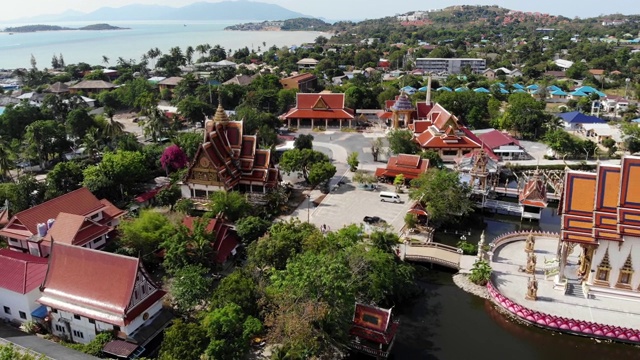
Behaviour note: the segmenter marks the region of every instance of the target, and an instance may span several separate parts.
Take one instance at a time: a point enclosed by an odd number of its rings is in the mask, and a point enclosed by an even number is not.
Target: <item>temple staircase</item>
[[[582,285],[579,279],[567,279],[567,286],[565,291],[565,295],[569,296],[573,296],[583,298],[585,298],[583,290]]]

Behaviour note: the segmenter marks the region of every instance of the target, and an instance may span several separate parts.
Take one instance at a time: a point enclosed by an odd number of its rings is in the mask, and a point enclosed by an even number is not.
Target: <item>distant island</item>
[[[319,19],[302,17],[301,18],[297,18],[280,21],[269,21],[245,23],[225,27],[225,30],[240,31],[326,31],[331,29],[332,25]]]
[[[78,28],[72,28],[59,26],[47,25],[30,25],[14,27],[8,27],[4,29],[4,32],[15,33],[42,32],[45,31],[58,31],[81,30],[94,30],[92,31],[100,30],[123,30],[129,28],[123,28],[114,26],[107,24],[101,23],[103,24],[94,24]]]

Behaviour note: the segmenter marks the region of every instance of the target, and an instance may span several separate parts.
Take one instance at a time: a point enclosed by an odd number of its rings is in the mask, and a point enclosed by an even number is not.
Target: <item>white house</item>
[[[101,332],[107,331],[112,332],[116,338],[143,347],[168,325],[170,317],[163,309],[162,302],[165,292],[155,284],[143,267],[140,259],[81,247],[54,243],[49,260],[49,268],[41,288],[43,296],[37,301],[47,307],[52,334],[79,343],[88,343]],[[153,331],[142,331],[147,327],[152,327]]]
[[[32,320],[32,313],[41,306],[36,301],[41,295],[39,288],[45,277],[47,269],[47,259],[7,249],[0,249],[0,319],[5,319],[12,322],[19,323]]]
[[[554,60],[554,63],[563,70],[565,70],[565,71],[573,66],[574,63],[572,61],[561,59],[558,59]]]

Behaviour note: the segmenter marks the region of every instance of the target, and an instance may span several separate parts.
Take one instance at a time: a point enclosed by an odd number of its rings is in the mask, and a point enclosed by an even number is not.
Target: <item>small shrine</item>
[[[411,101],[406,93],[402,92],[396,100],[393,106],[391,106],[392,114],[392,125],[394,129],[398,129],[400,126],[400,122],[402,119],[402,123],[406,128],[411,124],[412,120],[412,115],[415,111],[415,110]]]
[[[538,281],[537,280],[534,273],[532,277],[528,280],[527,288],[527,292],[525,296],[525,299],[534,301],[537,300]]]
[[[497,160],[492,157],[490,153],[481,148],[472,151],[466,155],[456,160],[456,169],[461,175],[461,181],[468,183],[471,188],[473,193],[485,195],[491,190],[493,185],[496,181],[500,170]]]
[[[519,195],[519,202],[523,207],[522,214],[522,218],[540,220],[542,209],[547,208],[547,196],[546,183],[538,170],[534,174],[526,183]]]
[[[350,341],[349,346],[352,350],[375,357],[377,359],[383,359],[388,358],[394,344],[395,338],[399,325],[399,321],[393,319],[392,310],[380,308],[375,306],[356,303],[351,329],[349,331]]]

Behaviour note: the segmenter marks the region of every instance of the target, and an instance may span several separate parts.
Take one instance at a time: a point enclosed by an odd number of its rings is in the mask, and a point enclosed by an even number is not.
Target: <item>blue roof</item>
[[[406,86],[400,89],[400,90],[410,95],[412,95],[418,90],[413,87],[410,86]]]
[[[418,91],[423,92],[427,92],[428,88],[427,86],[424,86],[420,88],[419,87]]]
[[[590,86],[583,86],[576,88],[576,91],[581,91],[585,93],[590,93],[597,92],[597,89],[594,88]]]
[[[448,87],[441,87],[435,90],[438,91],[445,91],[452,92],[452,89]]]
[[[46,306],[42,305],[32,311],[31,316],[36,318],[43,319],[48,315],[48,311]]]
[[[501,83],[503,82],[499,82],[494,85],[496,85],[500,87],[501,88],[505,88],[505,84]]]
[[[514,93],[526,93],[526,91],[520,88],[517,89],[512,91]]]
[[[640,118],[635,119],[631,120],[631,122],[638,123],[640,123]]]
[[[478,87],[480,88],[476,88],[472,91],[479,93],[489,93],[491,92],[487,89],[483,87]]]
[[[559,88],[559,87],[555,85],[552,85],[546,88],[551,91],[556,91],[560,90],[561,92],[561,88]]]
[[[501,94],[509,94],[509,91],[508,91],[503,88],[501,88],[500,91]]]
[[[521,85],[517,83],[512,85],[515,89],[524,89],[524,86]]]
[[[466,91],[470,90],[466,87],[459,87],[455,89],[455,92],[460,92]]]
[[[540,87],[536,84],[533,84],[528,86],[527,85],[526,89],[531,90],[536,90]]]
[[[561,118],[566,122],[572,124],[586,124],[601,123],[605,123],[605,121],[597,117],[593,116],[586,115],[580,112],[575,111],[573,112],[561,113],[556,116]]]
[[[560,89],[559,89],[557,90],[556,90],[552,92],[551,91],[551,95],[562,96],[567,96],[568,94]]]
[[[571,93],[569,94],[572,96],[588,96],[588,94],[580,90],[577,90]]]
[[[595,91],[595,93],[599,95],[601,97],[606,97],[606,94],[599,91]]]

